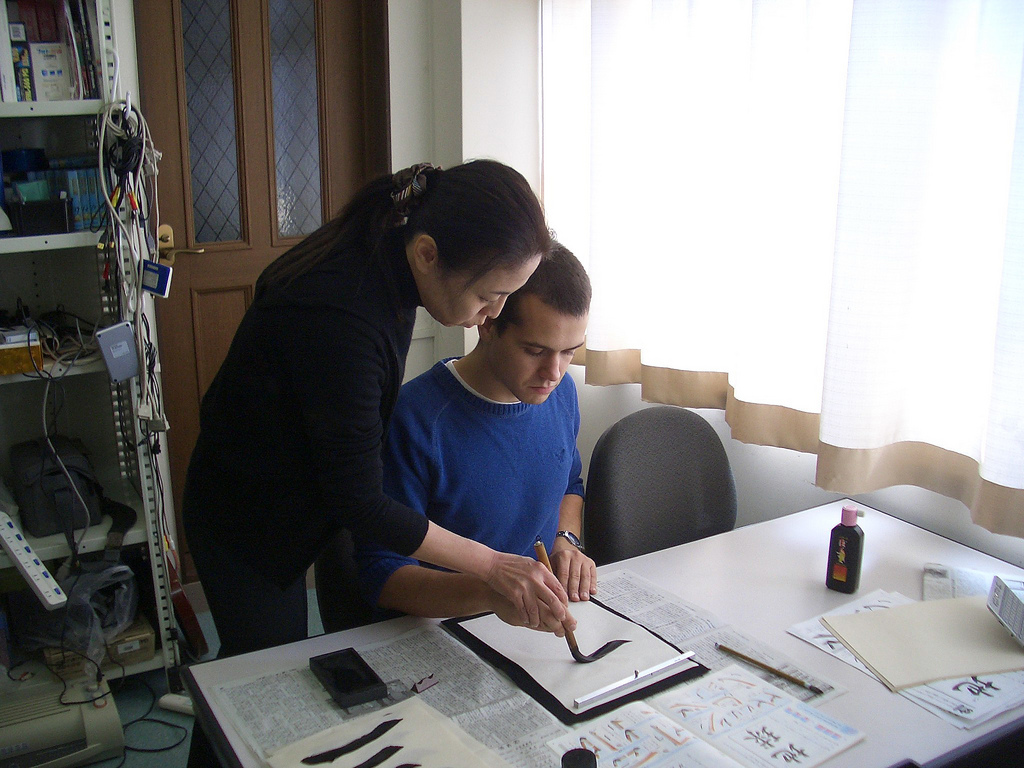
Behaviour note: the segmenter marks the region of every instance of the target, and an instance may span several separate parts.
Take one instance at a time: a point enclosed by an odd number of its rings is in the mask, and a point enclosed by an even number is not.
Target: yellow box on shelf
[[[38,342],[28,344],[23,341],[20,342],[4,343],[0,344],[0,375],[8,375],[22,373],[30,373],[43,367],[43,359],[41,347]]]

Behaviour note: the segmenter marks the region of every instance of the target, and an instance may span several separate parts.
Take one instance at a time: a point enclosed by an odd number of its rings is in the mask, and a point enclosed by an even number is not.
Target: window
[[[645,399],[688,406],[724,408],[735,439],[818,453],[817,485],[850,495],[902,483],[925,487],[965,502],[977,522],[995,532],[1024,536],[1024,155],[1024,6],[1012,0],[910,0],[543,0],[544,194],[548,216],[559,237],[588,263],[595,290],[586,353],[588,383],[641,382]]]

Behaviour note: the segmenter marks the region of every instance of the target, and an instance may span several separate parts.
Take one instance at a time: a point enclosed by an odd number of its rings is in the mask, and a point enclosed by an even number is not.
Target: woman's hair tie
[[[397,227],[405,225],[412,210],[427,191],[428,183],[428,175],[442,169],[429,163],[421,163],[399,171],[392,176],[393,189],[391,193],[394,209],[391,225]]]

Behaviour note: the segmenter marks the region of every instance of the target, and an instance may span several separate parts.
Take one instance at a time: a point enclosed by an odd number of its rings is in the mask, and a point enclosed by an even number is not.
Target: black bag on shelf
[[[14,480],[14,494],[19,507],[22,528],[32,536],[41,537],[61,532],[70,535],[73,530],[100,523],[102,516],[100,500],[102,491],[84,451],[81,441],[56,434],[49,439],[53,446],[52,452],[45,438],[16,444],[11,448],[10,459]],[[61,469],[61,463],[65,467],[86,506],[85,510]]]

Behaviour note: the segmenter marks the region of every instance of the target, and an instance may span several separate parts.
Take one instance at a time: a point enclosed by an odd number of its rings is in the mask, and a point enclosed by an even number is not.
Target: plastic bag
[[[61,585],[68,597],[67,605],[53,612],[46,612],[41,608],[19,618],[17,633],[19,644],[26,650],[54,647],[77,651],[99,665],[105,657],[107,644],[131,625],[135,618],[138,604],[138,591],[134,573],[128,565],[103,562],[81,563],[79,572],[68,577]]]

